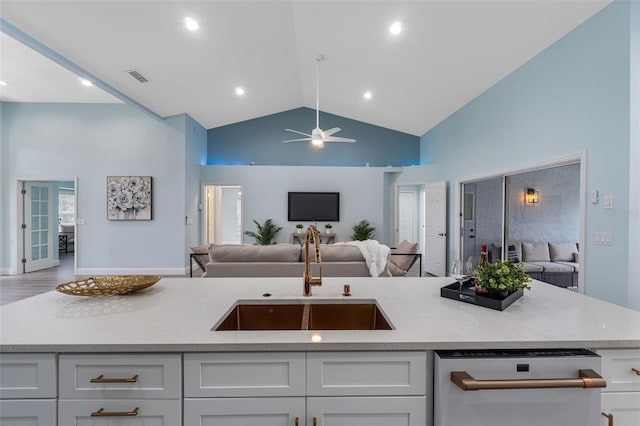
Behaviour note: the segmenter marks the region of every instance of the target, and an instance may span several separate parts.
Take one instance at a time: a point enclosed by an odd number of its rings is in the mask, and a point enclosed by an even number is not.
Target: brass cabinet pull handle
[[[614,422],[613,421],[614,417],[612,413],[608,413],[602,412],[601,414],[608,419],[608,426],[614,426]]]
[[[635,374],[640,376],[640,369],[634,368],[632,367],[631,369]]]
[[[104,374],[103,376],[102,374],[97,377],[90,380],[91,383],[133,383],[137,382],[138,375],[137,374],[130,378],[104,378]]]
[[[312,419],[312,426],[317,426],[317,418],[314,416]]]
[[[580,369],[578,378],[548,379],[527,379],[505,380],[477,380],[464,371],[451,371],[451,381],[464,391],[470,390],[493,389],[520,389],[543,388],[602,388],[606,387],[606,381],[594,371],[590,369]]]
[[[299,417],[295,417],[294,424],[295,426],[299,426]]]
[[[101,408],[97,411],[90,414],[91,417],[116,417],[133,416],[137,416],[138,414],[139,407],[135,407],[132,411],[128,412],[110,412],[104,411],[104,408]]]

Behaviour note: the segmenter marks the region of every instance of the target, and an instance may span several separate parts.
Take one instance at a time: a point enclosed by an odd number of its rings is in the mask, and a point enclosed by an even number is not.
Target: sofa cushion
[[[534,263],[525,262],[521,264],[526,272],[528,273],[535,272],[543,272],[544,270],[543,266],[539,265],[540,264]]]
[[[556,262],[548,262],[541,261],[533,263],[544,268],[544,273],[570,273],[574,272],[573,266]]]
[[[544,242],[545,243],[538,242],[534,243],[528,242],[522,242],[522,261],[527,262],[550,262],[550,258],[549,247],[548,243]]]
[[[341,243],[337,243],[335,244],[321,244],[320,246],[321,262],[364,262],[364,259],[358,247],[348,245]],[[310,262],[315,262],[315,245],[311,244],[309,248],[310,258]],[[300,261],[304,262],[305,252],[304,246],[301,246],[300,255]]]
[[[205,245],[201,246],[190,247],[192,252],[199,255],[193,257],[195,261],[201,270],[205,271],[205,266],[209,261],[209,246]]]
[[[301,246],[297,244],[252,245],[234,245],[230,244],[218,245],[213,244],[209,246],[209,254],[211,262],[300,262],[300,252]]]
[[[574,262],[574,255],[579,252],[575,243],[549,243],[549,248],[551,262],[552,261]]]
[[[579,264],[575,262],[568,262],[560,261],[556,263],[558,263],[564,265],[571,266],[574,270],[574,272],[579,272]]]
[[[390,257],[390,263],[392,263],[396,266],[401,270],[405,272],[410,268],[416,257],[411,255],[403,255],[395,254]],[[417,243],[411,243],[404,239],[397,247],[391,250],[391,253],[400,253],[413,254],[417,253]],[[395,273],[391,270],[392,276]]]

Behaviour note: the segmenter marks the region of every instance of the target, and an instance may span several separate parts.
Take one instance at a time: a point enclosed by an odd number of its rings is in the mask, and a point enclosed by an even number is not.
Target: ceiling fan
[[[295,139],[283,141],[283,143],[307,141],[310,141],[313,147],[318,148],[323,148],[325,142],[339,142],[354,143],[356,139],[332,136],[341,130],[340,128],[336,127],[323,131],[319,126],[319,65],[320,61],[324,60],[324,56],[320,54],[316,56],[316,127],[312,130],[311,135],[300,131],[289,129],[284,129],[287,131],[305,136],[305,138]]]

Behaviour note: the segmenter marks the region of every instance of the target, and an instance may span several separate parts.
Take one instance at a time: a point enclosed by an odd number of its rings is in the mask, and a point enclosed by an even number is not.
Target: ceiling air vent
[[[145,83],[149,81],[149,79],[142,75],[139,71],[135,70],[128,70],[130,71],[126,71],[126,72],[141,83]]]

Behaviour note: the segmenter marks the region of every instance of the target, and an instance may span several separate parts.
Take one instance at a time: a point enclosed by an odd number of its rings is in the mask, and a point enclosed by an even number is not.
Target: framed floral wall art
[[[107,176],[107,220],[152,220],[152,178],[149,176]]]

